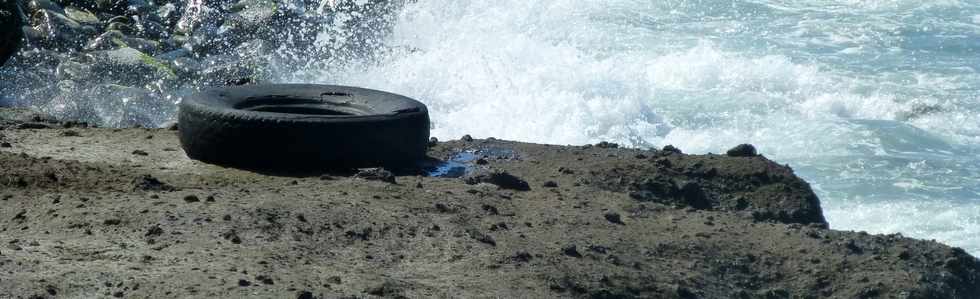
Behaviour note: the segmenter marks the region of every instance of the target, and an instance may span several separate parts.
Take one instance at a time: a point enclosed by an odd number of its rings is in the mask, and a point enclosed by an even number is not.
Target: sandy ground
[[[815,194],[790,169],[759,156],[686,155],[669,151],[622,149],[606,145],[581,147],[540,145],[497,140],[441,141],[429,151],[432,158],[445,161],[471,154],[475,159],[463,163],[475,173],[462,178],[426,177],[414,171],[397,171],[393,178],[381,172],[338,172],[308,175],[276,176],[209,165],[186,158],[173,131],[164,129],[103,129],[51,122],[21,110],[0,109],[0,268],[0,298],[202,298],[206,297],[305,298],[389,298],[468,297],[534,298],[566,297],[623,298],[975,298],[980,295],[979,261],[962,250],[931,241],[828,229]]]

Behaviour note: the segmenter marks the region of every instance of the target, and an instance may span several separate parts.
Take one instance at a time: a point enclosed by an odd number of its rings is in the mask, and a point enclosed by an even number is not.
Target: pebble
[[[573,244],[563,246],[561,250],[564,255],[577,258],[581,258],[582,256],[577,249],[577,246]]]

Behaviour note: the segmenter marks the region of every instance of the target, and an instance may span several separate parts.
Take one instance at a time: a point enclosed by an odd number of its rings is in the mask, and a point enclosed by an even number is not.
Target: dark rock
[[[679,189],[672,179],[658,175],[643,179],[643,181],[639,183],[634,183],[632,187],[630,188],[634,190],[629,192],[629,196],[640,201],[651,201],[665,203],[672,198],[678,193]]]
[[[229,241],[234,244],[240,244],[243,242],[242,241],[235,230],[231,230],[226,232],[221,235],[224,239]]]
[[[850,253],[855,254],[863,254],[864,250],[852,239],[850,239],[844,244],[846,249],[848,249]]]
[[[582,256],[577,249],[577,245],[568,245],[564,247],[561,250],[564,255],[577,258],[581,258]]]
[[[141,177],[135,180],[135,188],[133,188],[137,190],[152,191],[174,191],[178,189],[160,181],[156,178],[149,175],[145,175]]]
[[[368,227],[363,229],[359,232],[354,230],[350,230],[345,232],[345,236],[353,240],[369,241],[374,231],[372,228]]]
[[[54,11],[42,9],[33,14],[32,21],[37,29],[43,37],[42,43],[47,46],[53,48],[67,51],[80,49],[85,41],[90,37],[95,35],[99,31],[91,26],[85,26],[75,21],[60,13]]]
[[[695,182],[685,182],[680,188],[680,193],[685,204],[690,207],[697,209],[710,209],[712,206],[710,201],[707,197],[702,188],[701,185]]]
[[[596,147],[603,148],[619,148],[619,146],[618,144],[605,141],[603,141],[595,145]]]
[[[261,275],[259,275],[254,278],[266,285],[274,285],[274,280],[271,278],[267,276]]]
[[[354,175],[354,178],[359,178],[359,179],[379,181],[396,184],[396,179],[395,175],[391,172],[383,168],[370,168],[368,169],[361,169],[358,173]]]
[[[149,237],[154,237],[162,235],[165,231],[157,225],[154,225],[148,229],[144,236]]]
[[[455,209],[451,208],[447,205],[443,203],[436,203],[434,206],[437,211],[441,213],[446,213],[455,212]]]
[[[430,147],[434,147],[438,145],[439,140],[435,137],[431,137],[428,143],[429,148]]]
[[[240,279],[238,282],[238,285],[242,287],[247,287],[252,285],[253,284],[249,281],[244,279]]]
[[[558,187],[558,184],[554,181],[547,181],[541,186],[548,188],[554,188]]]
[[[492,246],[496,246],[497,244],[495,240],[492,236],[489,235],[481,232],[474,229],[468,231],[469,235],[475,240],[482,243]]]
[[[461,141],[468,142],[472,142],[474,140],[471,136],[467,134],[468,135],[464,135],[461,139]]]
[[[52,296],[56,296],[58,294],[58,290],[55,286],[51,285],[47,285],[45,288],[46,292],[50,295]]]
[[[604,218],[608,221],[612,223],[621,225],[625,225],[625,224],[622,220],[620,214],[613,212],[609,212],[604,214]]]
[[[26,2],[27,13],[33,14],[41,10],[48,10],[64,14],[65,10],[58,4],[52,1],[48,0],[30,0]]]
[[[366,289],[365,293],[376,296],[388,298],[388,297],[399,298],[403,298],[405,297],[398,294],[402,293],[403,286],[399,284],[390,281],[386,281],[380,285]]]
[[[200,200],[197,196],[193,195],[188,195],[184,197],[183,200],[188,203],[192,203],[199,202]]]
[[[313,293],[309,291],[302,291],[297,295],[297,299],[314,299],[317,297],[314,297]]]
[[[468,184],[473,185],[481,183],[486,183],[495,185],[503,189],[517,190],[522,191],[529,191],[531,189],[528,183],[522,179],[518,177],[503,171],[492,171],[484,169],[479,169],[467,174],[462,179]]]
[[[757,152],[755,147],[750,144],[740,144],[731,149],[727,150],[727,155],[733,157],[750,157],[757,156]]]
[[[533,256],[527,252],[523,251],[518,251],[514,256],[510,257],[510,259],[517,262],[521,262],[525,263],[531,261],[533,258]]]
[[[148,156],[148,153],[142,150],[135,150],[131,153],[134,155],[144,156]]]
[[[672,145],[667,145],[663,147],[662,151],[663,151],[667,153],[671,153],[682,154],[682,151]]]

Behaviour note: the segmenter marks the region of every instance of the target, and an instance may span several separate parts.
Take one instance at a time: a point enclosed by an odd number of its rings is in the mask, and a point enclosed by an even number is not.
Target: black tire
[[[178,125],[182,147],[190,158],[221,165],[249,169],[275,171],[306,171],[320,169],[408,165],[425,157],[429,135],[429,116],[424,104],[404,96],[368,89],[341,86],[281,84],[228,87],[209,90],[185,98],[180,105]]]
[[[4,65],[8,59],[16,53],[20,47],[23,37],[23,32],[22,27],[24,23],[20,10],[16,1],[12,0],[0,0],[0,66]]]

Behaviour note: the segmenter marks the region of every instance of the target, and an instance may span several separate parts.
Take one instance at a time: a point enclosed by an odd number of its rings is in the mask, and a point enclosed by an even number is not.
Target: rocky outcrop
[[[178,150],[175,132],[163,129],[87,129],[73,123],[58,123],[29,111],[0,109],[0,264],[0,297],[84,297],[93,295],[123,297],[288,297],[311,298],[389,297],[758,298],[974,298],[980,291],[980,262],[963,250],[899,235],[875,235],[826,229],[816,197],[791,169],[741,149],[737,155],[684,155],[675,149],[659,150],[622,149],[607,143],[596,146],[555,146],[477,139],[433,143],[429,154],[433,159],[413,170],[368,169],[303,177],[278,177],[193,162]],[[458,171],[433,171],[448,166]]]

